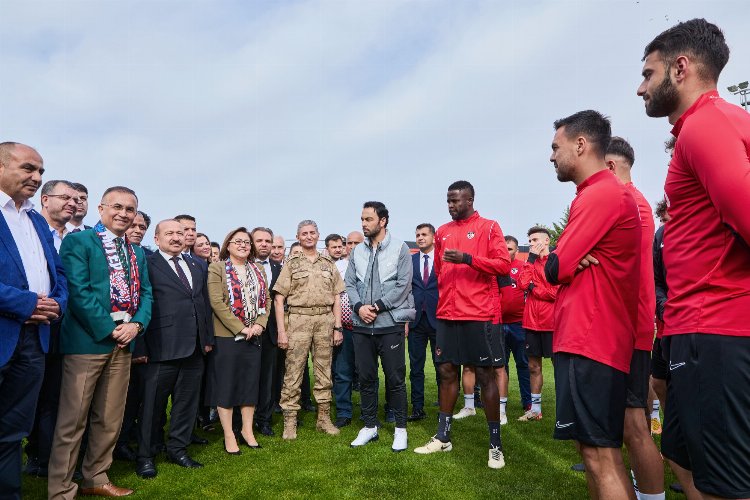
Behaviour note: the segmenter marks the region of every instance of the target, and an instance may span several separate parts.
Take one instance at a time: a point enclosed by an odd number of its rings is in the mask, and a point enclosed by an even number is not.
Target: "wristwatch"
[[[339,326],[340,327],[334,327],[333,329],[334,331],[343,332],[343,327]]]
[[[140,334],[144,329],[143,324],[139,322],[131,322],[136,325],[137,329],[137,333]]]

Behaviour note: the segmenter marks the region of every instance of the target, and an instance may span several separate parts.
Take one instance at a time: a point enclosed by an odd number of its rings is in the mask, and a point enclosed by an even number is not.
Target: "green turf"
[[[224,454],[220,427],[212,433],[199,433],[211,440],[208,446],[191,446],[190,456],[206,465],[202,470],[187,470],[167,462],[163,455],[157,458],[158,477],[152,480],[141,480],[134,474],[134,464],[115,462],[110,472],[110,478],[115,484],[134,489],[136,498],[194,499],[265,498],[291,499],[296,498],[343,499],[376,498],[423,498],[446,499],[482,498],[547,499],[578,499],[587,497],[584,475],[570,470],[570,466],[579,460],[571,443],[556,441],[551,438],[554,422],[554,382],[551,364],[547,360],[544,366],[543,421],[523,423],[515,421],[522,414],[514,368],[511,361],[511,379],[508,409],[509,424],[501,428],[506,467],[498,471],[487,468],[487,429],[483,412],[478,410],[477,416],[454,422],[452,432],[453,452],[423,456],[415,454],[411,449],[426,443],[435,432],[437,411],[431,404],[437,397],[431,363],[426,366],[426,403],[427,419],[408,425],[410,450],[400,453],[390,451],[394,424],[387,424],[381,429],[379,441],[357,449],[349,448],[359,429],[359,394],[354,392],[355,421],[336,438],[314,431],[315,415],[302,412],[303,422],[296,441],[286,443],[280,438],[282,427],[280,416],[274,415],[275,437],[256,436],[264,449],[254,451],[244,446],[241,457]],[[46,498],[46,479],[24,477],[24,497],[31,499]],[[681,497],[667,492],[667,499]],[[460,397],[456,411],[463,405]],[[668,474],[668,482],[675,480]]]

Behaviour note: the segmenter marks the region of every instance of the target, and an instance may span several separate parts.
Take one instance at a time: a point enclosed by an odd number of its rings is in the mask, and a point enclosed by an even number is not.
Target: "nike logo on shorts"
[[[494,362],[499,362],[503,359],[501,358],[496,358],[495,357]]]
[[[400,346],[400,342],[399,344],[393,345],[390,346],[390,347],[392,350],[395,349]]]
[[[574,424],[576,422],[571,422],[563,424],[561,424],[558,420],[555,425],[556,428],[561,429],[566,428]]]
[[[479,360],[480,358],[480,362],[481,362],[485,361],[489,359],[489,357],[480,357]]]
[[[684,362],[674,363],[670,362],[670,367],[669,365],[670,371],[671,371],[675,370],[687,364]]]

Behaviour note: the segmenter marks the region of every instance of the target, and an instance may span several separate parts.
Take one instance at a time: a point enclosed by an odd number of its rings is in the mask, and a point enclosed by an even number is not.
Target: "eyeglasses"
[[[251,245],[251,241],[249,240],[245,240],[235,239],[237,240],[232,240],[227,243],[233,243],[238,246],[249,246]]]
[[[100,205],[109,207],[112,209],[116,212],[120,212],[124,210],[127,214],[135,214],[137,211],[136,207],[128,206],[127,207],[119,204],[105,204],[103,203]]]
[[[60,198],[63,201],[67,203],[68,201],[73,200],[76,204],[80,204],[84,201],[81,198],[77,197],[73,197],[69,195],[65,194],[48,194],[44,196]]]

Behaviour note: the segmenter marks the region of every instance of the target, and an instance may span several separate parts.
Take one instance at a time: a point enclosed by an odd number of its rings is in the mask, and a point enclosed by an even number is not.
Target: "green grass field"
[[[284,442],[281,438],[282,422],[279,414],[274,416],[275,437],[257,436],[264,449],[254,451],[244,446],[241,457],[224,454],[220,427],[210,433],[199,433],[211,440],[208,446],[191,446],[190,455],[205,465],[203,469],[187,470],[167,462],[163,455],[157,458],[158,478],[143,481],[134,474],[134,464],[115,462],[110,472],[110,478],[115,484],[134,489],[136,498],[192,499],[277,498],[342,498],[423,498],[446,499],[480,498],[553,499],[579,499],[587,496],[584,474],[570,471],[570,466],[579,460],[572,443],[552,440],[554,421],[554,382],[551,364],[546,360],[544,368],[543,421],[524,423],[515,421],[522,413],[514,369],[511,361],[511,381],[508,409],[509,424],[501,428],[506,467],[498,471],[487,468],[487,428],[483,412],[478,409],[477,416],[454,422],[452,432],[453,452],[421,456],[409,451],[394,453],[390,450],[394,424],[387,424],[381,429],[380,440],[358,449],[348,447],[361,426],[359,419],[359,393],[354,393],[355,419],[352,425],[343,429],[340,436],[333,437],[314,431],[315,415],[302,412],[304,422],[294,442]],[[410,450],[423,444],[435,433],[437,408],[430,405],[437,398],[432,365],[426,366],[426,399],[428,419],[408,425]],[[46,498],[46,479],[24,477],[24,498],[35,499]],[[381,419],[384,386],[381,382]],[[666,498],[681,498],[669,492]],[[455,411],[463,405],[460,397]],[[667,483],[675,479],[669,473]]]

